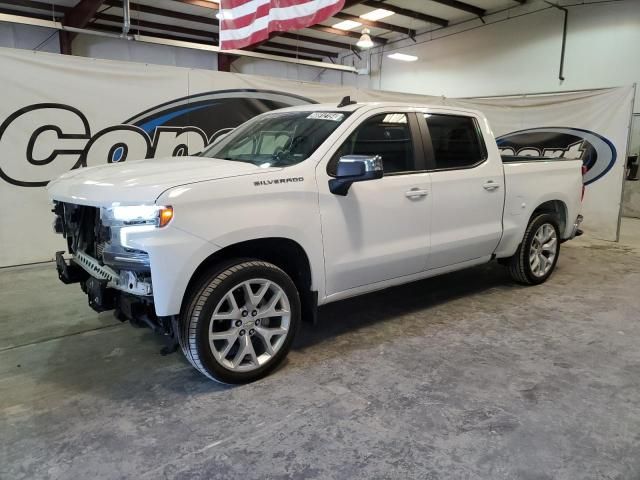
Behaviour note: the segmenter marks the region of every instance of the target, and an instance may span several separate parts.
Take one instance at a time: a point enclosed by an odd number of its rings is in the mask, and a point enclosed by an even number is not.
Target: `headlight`
[[[169,206],[143,205],[137,205],[133,206],[117,206],[110,208],[102,209],[102,221],[105,226],[130,226],[149,225],[159,227],[164,227],[173,219],[173,207]]]

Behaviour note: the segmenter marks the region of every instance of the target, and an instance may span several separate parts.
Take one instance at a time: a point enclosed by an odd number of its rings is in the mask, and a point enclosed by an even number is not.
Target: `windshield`
[[[261,116],[242,125],[201,154],[201,156],[235,161],[246,162],[265,167],[280,167],[294,165],[307,159],[347,117],[349,113],[324,111],[322,112],[293,112],[271,113]]]

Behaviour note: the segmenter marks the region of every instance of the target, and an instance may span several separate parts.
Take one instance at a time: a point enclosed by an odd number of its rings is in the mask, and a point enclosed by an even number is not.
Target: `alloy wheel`
[[[535,234],[531,243],[529,254],[529,260],[532,273],[537,277],[543,277],[552,269],[558,250],[558,239],[555,228],[549,223],[544,223],[538,229]]]
[[[264,365],[272,359],[285,342],[291,322],[291,309],[289,300],[282,287],[273,281],[261,278],[257,278],[240,283],[228,290],[216,307],[211,318],[209,333],[209,345],[216,360],[227,369],[235,371],[251,371]]]

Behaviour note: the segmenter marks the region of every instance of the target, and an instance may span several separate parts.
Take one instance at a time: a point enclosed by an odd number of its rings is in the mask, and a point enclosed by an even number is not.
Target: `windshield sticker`
[[[332,121],[339,122],[344,119],[344,113],[326,112],[314,112],[307,117],[307,119],[327,120]]]

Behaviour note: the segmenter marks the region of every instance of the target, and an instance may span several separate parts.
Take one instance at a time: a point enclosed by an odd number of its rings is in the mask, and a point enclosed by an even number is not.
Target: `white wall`
[[[500,95],[520,93],[584,89],[629,85],[640,81],[640,0],[628,0],[570,7],[564,83],[558,79],[563,17],[562,12],[545,4],[539,0],[532,0],[528,5],[486,18],[488,25],[484,26],[477,20],[444,30],[419,36],[418,43],[402,42],[386,46],[379,69],[380,56],[376,51],[372,63],[372,73],[368,87],[381,89],[452,97]],[[417,55],[419,60],[412,63],[394,61],[385,56],[392,51]],[[640,112],[640,93],[636,98],[635,112]],[[516,18],[517,13],[536,12]]]
[[[293,80],[316,82],[334,84],[341,84],[341,73],[334,70],[326,70],[308,66],[273,61],[269,60],[246,58],[239,58],[232,63],[231,71],[233,72],[282,78]]]
[[[57,31],[52,29],[27,25],[0,22],[0,47],[27,49],[32,50],[37,48],[40,51],[55,53],[59,53],[59,41]]]
[[[217,55],[211,52],[161,45],[149,44],[121,39],[80,34],[74,39],[72,47],[73,55],[95,58],[126,61],[191,68],[196,68],[212,70],[217,70]]]

